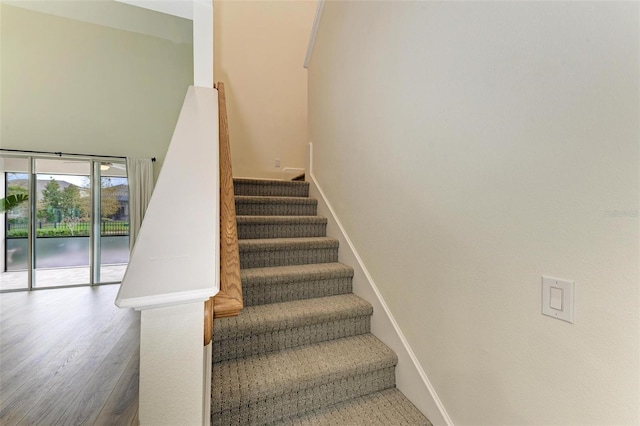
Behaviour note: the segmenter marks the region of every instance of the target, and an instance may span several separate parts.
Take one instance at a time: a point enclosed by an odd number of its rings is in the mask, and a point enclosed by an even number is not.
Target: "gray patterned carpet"
[[[430,423],[395,386],[396,355],[370,332],[371,304],[352,293],[353,268],[338,262],[338,242],[326,236],[326,219],[316,215],[318,201],[308,198],[309,183],[234,179],[243,293],[245,307],[238,317],[215,320],[213,334],[212,425],[430,425]]]

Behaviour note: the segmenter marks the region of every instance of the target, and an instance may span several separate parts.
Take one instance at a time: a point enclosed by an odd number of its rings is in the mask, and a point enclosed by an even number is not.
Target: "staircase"
[[[317,200],[308,198],[309,182],[234,179],[244,310],[236,317],[215,319],[213,332],[212,425],[256,425],[267,424],[290,425],[430,425],[429,421],[395,387],[396,354],[370,333],[370,321],[373,310],[370,304],[352,293],[353,269],[338,262],[338,240],[326,237],[327,219],[317,216]]]

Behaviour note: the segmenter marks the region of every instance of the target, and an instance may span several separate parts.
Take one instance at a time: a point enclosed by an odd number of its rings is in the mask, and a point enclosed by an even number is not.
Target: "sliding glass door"
[[[54,159],[34,159],[36,197],[34,229],[35,242],[34,253],[34,278],[33,287],[38,288],[76,285],[91,283],[89,269],[91,257],[90,246],[90,234],[92,217],[91,200],[91,162]]]
[[[104,162],[99,164],[100,179],[99,192],[99,209],[100,213],[99,232],[94,233],[97,237],[95,251],[98,255],[96,259],[96,266],[94,282],[99,283],[120,282],[124,274],[129,258],[129,190],[125,163],[111,162]]]
[[[2,161],[3,199],[8,200],[15,194],[23,194],[18,205],[13,206],[5,213],[2,239],[3,262],[0,269],[0,291],[101,284],[121,281],[129,258],[128,217],[128,185],[125,162],[108,162],[89,159],[61,158],[13,157],[2,155]]]

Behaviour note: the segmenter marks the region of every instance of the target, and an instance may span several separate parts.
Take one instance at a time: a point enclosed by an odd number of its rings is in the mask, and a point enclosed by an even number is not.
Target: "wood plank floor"
[[[137,425],[140,316],[135,310],[117,308],[114,304],[119,285],[106,285],[92,288],[86,287],[0,294],[0,425]]]

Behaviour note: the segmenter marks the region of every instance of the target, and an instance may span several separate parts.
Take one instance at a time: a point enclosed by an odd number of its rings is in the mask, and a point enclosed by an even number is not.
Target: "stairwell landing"
[[[317,200],[309,198],[309,182],[234,179],[242,286],[245,307],[238,316],[214,320],[211,425],[432,425],[421,412],[395,387],[396,354],[369,332],[373,307],[366,301],[352,293],[353,268],[338,262],[338,241],[326,236],[327,219],[317,216]]]

